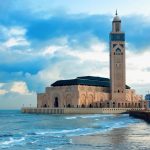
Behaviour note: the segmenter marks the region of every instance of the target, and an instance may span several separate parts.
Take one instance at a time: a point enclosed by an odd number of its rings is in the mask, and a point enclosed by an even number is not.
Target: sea
[[[73,115],[64,115],[28,114],[24,114],[19,110],[0,110],[0,150],[150,150],[150,125],[142,120],[133,118],[126,114],[121,114],[117,115],[109,114]]]

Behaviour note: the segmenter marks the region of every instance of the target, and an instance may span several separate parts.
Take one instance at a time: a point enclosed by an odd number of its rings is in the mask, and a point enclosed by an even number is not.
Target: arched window
[[[118,47],[115,52],[116,55],[121,55],[121,51]]]

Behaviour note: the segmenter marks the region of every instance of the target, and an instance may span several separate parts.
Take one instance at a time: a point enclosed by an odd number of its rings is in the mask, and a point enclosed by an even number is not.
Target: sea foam
[[[9,140],[1,142],[0,143],[0,147],[4,148],[13,146],[14,145],[19,145],[22,143],[19,143],[25,140],[25,138],[23,137],[19,139],[9,138]]]

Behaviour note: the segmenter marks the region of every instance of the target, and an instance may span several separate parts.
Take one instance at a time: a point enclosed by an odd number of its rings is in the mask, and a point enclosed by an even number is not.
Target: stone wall
[[[128,113],[129,110],[143,110],[145,109],[137,108],[37,108],[25,107],[27,108],[23,108],[20,110],[24,113],[42,114],[113,114]]]
[[[64,108],[68,107],[77,108],[84,107],[107,108],[125,108],[129,107],[142,108],[146,106],[145,101],[143,101],[141,96],[137,95],[136,96],[135,90],[131,89],[126,89],[126,99],[124,100],[111,100],[110,89],[107,87],[86,86],[83,85],[72,85],[74,86],[69,86],[51,87],[47,87],[45,91],[45,93],[41,93],[37,94],[37,100],[38,108],[51,107],[64,107]]]

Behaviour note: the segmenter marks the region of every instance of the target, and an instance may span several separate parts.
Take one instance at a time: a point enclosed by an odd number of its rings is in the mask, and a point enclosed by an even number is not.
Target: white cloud
[[[68,44],[67,38],[58,38],[57,40],[63,43],[60,44],[62,45],[50,45],[38,52],[39,55],[45,55],[43,56],[50,55],[54,55],[57,51],[59,55],[61,53],[65,56],[72,56],[77,58],[81,60],[80,61],[84,62],[85,61],[91,60],[91,61],[108,62],[109,56],[107,51],[108,49],[107,43],[100,41],[99,40],[99,39],[93,37],[91,41],[88,42],[92,44],[90,45],[89,45],[88,49],[84,50],[86,49],[83,47],[78,46],[71,48]]]
[[[60,78],[64,75],[61,75],[60,71],[59,67],[60,69],[59,65],[54,65],[54,67],[50,67],[49,69],[49,67],[41,71],[36,75],[39,80],[42,80],[43,83],[48,84],[51,82],[53,82],[59,79],[62,79]]]
[[[26,29],[22,27],[12,27],[10,28],[8,33],[10,37],[15,36],[24,36],[26,32]]]
[[[149,79],[150,75],[150,71],[149,71],[145,68],[149,68],[150,64],[150,57],[149,59],[150,53],[150,48],[148,48],[144,50],[142,51],[144,52],[138,53],[133,52],[129,49],[127,52],[127,60],[126,58],[127,63],[126,68],[127,66],[127,82],[131,84],[150,84],[150,80]]]
[[[31,107],[36,107],[37,102],[36,101],[36,93],[33,93],[29,95],[24,95],[16,93],[7,93],[9,94],[1,95],[0,96],[0,108],[7,109],[19,109],[23,106],[28,107],[33,106]]]
[[[0,88],[2,88],[5,84],[6,83],[0,83]]]
[[[1,44],[1,50],[7,50],[14,46],[30,46],[29,40],[28,42],[25,37],[26,31],[26,29],[22,27],[14,26],[10,28],[9,28],[2,26],[1,26],[3,37],[5,37],[5,41],[2,43]]]
[[[21,94],[29,94],[29,92],[27,86],[25,82],[19,81],[21,82],[15,82],[13,83],[11,88],[10,91],[11,92],[13,92]]]
[[[115,14],[115,9],[118,9],[119,14],[124,15],[136,14],[140,14],[150,16],[150,11],[149,7],[150,5],[150,1],[148,0],[143,0],[145,1],[140,0],[136,0],[136,2],[133,2],[133,0],[121,0],[123,1],[117,0],[108,0],[110,1],[102,0],[94,0],[94,3],[93,0],[76,0],[71,2],[73,3],[69,3],[68,0],[56,0],[54,1],[40,0],[35,2],[34,1],[30,2],[32,1],[27,2],[27,0],[25,5],[28,7],[28,11],[30,11],[33,13],[38,14],[38,17],[44,16],[49,17],[47,16],[51,17],[53,13],[57,13],[62,15],[66,11],[67,13],[80,14]],[[42,6],[41,4],[42,2]]]
[[[81,47],[72,48],[65,44],[60,46],[49,46],[44,52],[44,54],[46,50],[50,56],[54,55],[55,56],[64,56],[64,60],[60,60],[55,64],[54,65],[49,67],[49,65],[43,70],[40,71],[37,76],[39,79],[49,86],[50,82],[62,79],[73,78],[77,76],[75,75],[89,75],[102,76],[109,77],[109,52],[108,43],[103,42],[99,41],[96,39],[93,40],[89,46],[87,51]],[[150,60],[149,58],[150,54],[150,48],[148,48],[139,53],[137,53],[128,48],[126,51],[126,76],[127,84],[129,84],[132,88],[132,84],[135,89],[139,89],[140,86],[144,87],[148,87],[144,85],[150,84],[150,80],[148,80],[150,76],[150,72],[145,68],[149,68]],[[138,85],[139,87],[134,86],[134,85]],[[71,61],[71,58],[75,58],[73,59]]]
[[[108,62],[109,58],[109,56],[107,50],[108,48],[106,43],[105,42],[101,42],[97,40],[95,40],[93,44],[92,42],[92,44],[88,49],[88,51],[82,51],[82,49],[75,50],[65,49],[64,53],[65,52],[68,56],[69,55],[76,57],[80,59],[80,61],[97,61],[103,63],[104,63]]]
[[[54,54],[55,52],[60,50],[61,48],[62,50],[62,46],[55,46],[57,45],[53,46],[54,45],[46,47],[44,50],[43,49],[41,53],[40,51],[40,55],[42,53],[43,56],[50,55]]]
[[[4,94],[8,93],[8,91],[5,87],[6,83],[0,83],[0,95],[6,95]]]
[[[1,89],[0,90],[0,95],[4,95],[4,94],[8,93],[8,91]]]
[[[22,81],[15,81],[17,82],[4,83],[0,83],[0,95],[3,95],[9,93],[17,93],[23,95],[27,95],[31,94],[29,91],[26,83]]]
[[[8,39],[9,40],[5,42],[4,45],[5,46],[8,48],[10,48],[14,46],[29,46],[30,45],[28,41],[22,37],[18,37],[14,38],[15,37]]]

